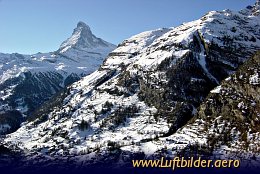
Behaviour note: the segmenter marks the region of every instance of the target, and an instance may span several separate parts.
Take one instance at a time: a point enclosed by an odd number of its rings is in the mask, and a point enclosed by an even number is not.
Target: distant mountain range
[[[144,32],[125,40],[113,51],[107,57],[98,70],[67,87],[49,102],[43,105],[33,113],[32,119],[15,132],[3,138],[2,143],[5,147],[25,153],[26,159],[37,159],[39,164],[44,164],[50,160],[57,161],[61,160],[75,162],[80,162],[81,166],[93,163],[108,163],[112,161],[116,164],[122,164],[130,162],[134,158],[148,158],[155,159],[162,155],[170,158],[181,155],[205,155],[211,158],[232,157],[239,158],[253,165],[260,162],[260,132],[259,123],[260,119],[259,62],[260,58],[257,52],[260,48],[260,15],[259,2],[238,12],[229,10],[219,11],[211,11],[199,19],[173,28],[165,28]],[[67,42],[74,43],[78,30],[74,30],[75,38],[71,38],[61,45],[58,56],[72,47],[68,46]],[[87,46],[97,39],[83,38]],[[84,26],[81,22],[78,26]]]
[[[32,55],[22,55],[17,53],[11,54],[4,54],[0,53],[0,133],[12,132],[18,128],[22,121],[26,121],[26,117],[30,117],[33,112],[42,104],[47,101],[58,92],[66,86],[78,80],[82,77],[91,73],[97,69],[103,61],[106,56],[115,48],[115,46],[93,35],[89,26],[82,22],[79,22],[72,35],[72,36],[62,43],[60,47],[57,51],[49,53],[39,53]]]

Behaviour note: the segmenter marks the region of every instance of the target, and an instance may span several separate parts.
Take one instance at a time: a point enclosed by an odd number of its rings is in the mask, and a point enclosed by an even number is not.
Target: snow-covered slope
[[[54,157],[65,156],[75,158],[81,158],[81,162],[97,161],[103,159],[115,159],[120,162],[129,160],[132,153],[147,155],[151,155],[168,146],[172,148],[167,151],[167,155],[173,155],[178,153],[177,149],[181,147],[183,149],[193,142],[195,133],[187,126],[181,130],[185,132],[180,135],[179,128],[183,126],[197,113],[196,109],[207,96],[209,92],[228,76],[236,71],[239,66],[260,49],[260,17],[255,13],[256,5],[238,12],[228,10],[210,12],[198,20],[187,23],[175,28],[153,30],[141,33],[126,40],[117,47],[107,58],[98,70],[70,86],[65,93],[58,97],[63,102],[58,105],[53,104],[51,109],[46,113],[46,107],[39,111],[38,118],[32,122],[26,124],[14,133],[6,137],[4,141],[6,146],[19,149],[31,153],[38,152],[43,155],[49,155]],[[204,142],[207,140],[202,138],[198,142]],[[188,139],[183,142],[183,137]],[[71,157],[75,155],[79,157]]]
[[[0,113],[4,118],[4,114],[13,110],[17,110],[26,115],[30,115],[36,108],[66,86],[86,75],[91,73],[97,69],[103,61],[106,56],[115,48],[115,46],[93,35],[89,27],[82,22],[79,22],[71,37],[64,42],[62,44],[58,51],[47,53],[39,53],[32,55],[22,55],[17,53],[11,54],[6,54],[0,53]],[[0,122],[3,124],[8,124],[8,119],[6,123]]]

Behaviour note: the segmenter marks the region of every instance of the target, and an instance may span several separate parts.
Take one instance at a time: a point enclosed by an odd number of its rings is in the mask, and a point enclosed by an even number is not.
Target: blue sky
[[[164,27],[174,27],[184,22],[188,22],[199,18],[207,12],[211,10],[220,10],[227,9],[238,10],[244,8],[248,5],[253,5],[256,0],[0,0],[0,52],[8,53],[19,52],[17,53],[30,54],[40,52],[46,52],[58,50],[60,43],[70,36],[78,21],[82,21],[88,24],[91,28],[93,33],[97,36],[107,41],[117,44],[135,34],[148,30]]]

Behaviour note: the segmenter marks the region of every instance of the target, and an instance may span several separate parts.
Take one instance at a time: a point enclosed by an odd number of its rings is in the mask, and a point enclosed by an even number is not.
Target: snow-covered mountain
[[[205,119],[201,113],[205,104],[200,105],[206,99],[210,101],[211,93],[207,99],[209,93],[225,79],[232,74],[260,48],[260,25],[259,6],[256,4],[238,12],[229,10],[219,11],[211,11],[198,20],[183,24],[175,28],[165,28],[144,32],[134,36],[124,41],[113,51],[109,55],[99,69],[70,86],[51,103],[42,107],[35,116],[35,120],[26,124],[14,133],[6,136],[3,143],[9,148],[22,150],[30,155],[39,155],[51,157],[78,160],[83,164],[91,162],[108,161],[127,162],[136,154],[143,157],[160,154],[165,154],[170,157],[183,152],[191,147],[199,144],[212,147],[208,140],[211,128],[206,131],[201,130],[211,114],[206,114]],[[252,82],[259,81],[257,74],[248,74]],[[223,124],[229,125],[228,120],[224,123],[220,118],[218,124],[221,133]],[[239,145],[237,149],[231,147],[230,151],[244,151],[245,147]],[[220,150],[214,146],[211,154]],[[215,137],[215,141],[220,142],[220,139]],[[195,115],[199,119],[192,119]],[[259,106],[259,100],[255,105]],[[224,108],[225,103],[220,106]],[[253,152],[249,147],[248,151]],[[259,147],[259,141],[256,142]]]
[[[60,48],[57,51],[49,53],[39,53],[32,55],[22,55],[17,53],[11,54],[6,54],[0,53],[0,129],[0,133],[5,132],[10,128],[14,129],[18,128],[24,116],[30,116],[33,111],[59,91],[68,85],[86,75],[90,74],[98,68],[110,51],[111,52],[115,47],[115,46],[93,35],[89,27],[82,22],[79,22],[71,37],[61,44]],[[5,128],[1,128],[3,124]]]
[[[98,38],[94,35],[93,34],[89,26],[87,25],[83,22],[79,22],[73,32],[72,36],[62,43],[58,51],[61,53],[66,53],[69,49],[73,48],[75,49],[87,51],[97,53],[99,53],[99,52],[95,50],[101,49],[100,50],[100,54],[101,54],[105,51],[111,51],[111,47],[112,48],[116,47],[114,45],[103,40],[99,38]]]

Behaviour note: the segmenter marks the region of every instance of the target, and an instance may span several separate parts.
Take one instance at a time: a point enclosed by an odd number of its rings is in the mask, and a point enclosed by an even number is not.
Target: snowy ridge
[[[69,87],[69,93],[63,101],[62,107],[54,108],[48,115],[48,119],[43,121],[39,118],[23,126],[13,134],[8,135],[4,141],[7,146],[33,153],[37,152],[43,155],[49,155],[53,157],[64,156],[77,156],[82,161],[87,163],[91,159],[98,161],[106,158],[106,154],[118,156],[136,153],[141,153],[147,156],[161,151],[166,147],[168,155],[176,155],[181,150],[198,143],[202,145],[207,144],[207,134],[197,134],[205,120],[199,119],[179,130],[196,113],[195,109],[218,83],[237,70],[238,66],[254,54],[260,47],[260,34],[258,29],[260,25],[260,16],[226,10],[217,12],[213,10],[198,20],[184,24],[175,28],[159,29],[142,33],[126,40],[112,51],[98,70]]]

